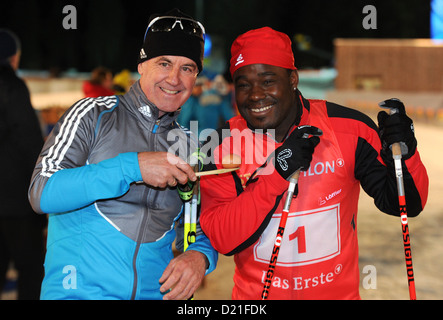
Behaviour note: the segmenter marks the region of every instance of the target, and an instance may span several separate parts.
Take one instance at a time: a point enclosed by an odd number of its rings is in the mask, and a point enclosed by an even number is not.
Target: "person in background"
[[[206,76],[199,75],[196,80],[196,82],[191,95],[182,107],[179,115],[177,119],[177,122],[184,127],[190,129],[191,121],[198,121],[198,109],[200,108],[200,104],[199,100],[203,92],[204,85],[207,80]],[[202,128],[199,126],[199,131]],[[195,134],[199,134],[196,131]]]
[[[128,91],[130,87],[134,82],[131,77],[131,74],[129,70],[125,69],[115,75],[113,79],[113,83],[112,87],[115,92],[115,94],[120,95],[122,95]]]
[[[83,92],[86,97],[90,97],[111,96],[115,94],[113,87],[113,76],[112,71],[104,67],[97,67],[92,71],[91,75],[91,79],[84,82],[83,85]]]
[[[33,211],[27,199],[27,190],[36,159],[43,144],[43,137],[38,118],[31,104],[29,91],[24,81],[17,76],[16,72],[19,66],[21,51],[20,41],[14,33],[8,30],[2,29],[0,33],[0,163],[2,169],[1,180],[0,205],[0,292],[5,284],[6,274],[12,262],[14,267],[18,272],[17,292],[19,300],[31,300],[38,299],[43,276],[44,244],[44,232],[46,225],[46,218],[42,216],[37,216]]]
[[[178,121],[182,125],[194,131],[197,129],[199,141],[204,141],[210,133],[216,129],[222,124],[234,116],[234,111],[231,101],[232,97],[228,84],[222,75],[218,75],[212,80],[204,76],[199,76],[193,92],[191,96],[182,108]],[[197,122],[191,123],[193,121]]]

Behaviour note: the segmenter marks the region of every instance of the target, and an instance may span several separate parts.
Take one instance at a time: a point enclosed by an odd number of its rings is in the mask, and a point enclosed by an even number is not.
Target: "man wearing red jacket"
[[[232,299],[260,299],[291,175],[300,168],[300,177],[290,209],[273,279],[270,286],[269,299],[359,299],[358,243],[357,238],[357,215],[360,186],[373,198],[376,206],[387,214],[400,216],[397,189],[390,145],[395,142],[404,142],[403,166],[406,195],[409,216],[417,216],[423,209],[427,200],[428,176],[419,156],[411,119],[406,116],[403,104],[399,113],[389,116],[383,110],[378,117],[379,127],[368,117],[358,111],[322,100],[305,99],[298,90],[298,78],[289,36],[267,27],[243,33],[233,42],[230,71],[234,81],[236,101],[240,115],[229,120],[226,125],[211,136],[201,150],[208,154],[204,170],[221,168],[221,159],[228,154],[237,154],[243,159],[239,169],[233,173],[201,177],[202,211],[200,221],[203,230],[216,250],[225,255],[234,255],[236,266]]]

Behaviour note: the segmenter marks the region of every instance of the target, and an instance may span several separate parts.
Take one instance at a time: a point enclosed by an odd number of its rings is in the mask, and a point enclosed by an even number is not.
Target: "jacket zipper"
[[[137,238],[136,246],[133,257],[132,265],[133,269],[134,277],[133,282],[134,280],[133,288],[131,296],[131,300],[135,300],[137,291],[138,284],[137,261],[138,255],[140,248],[144,235],[146,229],[145,227],[148,216],[148,214],[145,214],[142,219],[142,221],[140,225],[140,227]],[[157,119],[153,128],[152,133],[156,133],[160,123],[160,119]],[[144,198],[146,202],[146,206],[148,206],[148,202],[149,196],[151,189],[148,189],[147,196],[144,197]],[[155,142],[156,141],[152,141],[153,146]],[[153,137],[153,140],[155,140],[155,137]]]
[[[145,226],[147,218],[147,214],[145,214],[142,219],[142,220],[138,234],[136,246],[133,257],[132,265],[134,274],[134,278],[133,281],[134,281],[132,294],[131,296],[131,300],[135,300],[137,291],[138,283],[137,262],[138,255],[143,237],[144,237],[144,230],[146,230]]]

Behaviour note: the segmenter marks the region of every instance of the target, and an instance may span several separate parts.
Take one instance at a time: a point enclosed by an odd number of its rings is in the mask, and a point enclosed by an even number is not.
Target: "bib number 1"
[[[296,266],[313,264],[330,259],[340,254],[341,247],[340,240],[340,204],[336,204],[331,206],[300,212],[289,213],[285,232],[283,237],[277,264],[279,266]],[[264,263],[268,263],[270,258],[269,254],[271,254],[280,217],[280,214],[274,214],[268,226],[257,243],[254,248],[254,259]]]
[[[292,240],[297,239],[297,244],[298,252],[299,254],[307,252],[306,251],[306,244],[305,227],[303,226],[299,226],[295,232],[289,235],[289,241],[294,241]]]

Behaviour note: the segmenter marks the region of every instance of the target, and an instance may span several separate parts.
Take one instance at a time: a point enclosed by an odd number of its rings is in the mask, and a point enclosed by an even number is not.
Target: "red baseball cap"
[[[297,70],[294,64],[294,56],[292,50],[292,46],[290,38],[286,34],[276,31],[269,27],[265,27],[257,29],[251,30],[239,36],[233,43],[231,47],[230,71],[232,76],[236,70],[244,66],[254,64],[267,64],[293,70]]]

